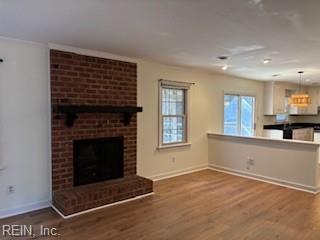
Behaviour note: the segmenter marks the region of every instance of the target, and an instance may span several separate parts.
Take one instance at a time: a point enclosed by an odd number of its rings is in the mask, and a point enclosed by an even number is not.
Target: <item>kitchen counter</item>
[[[264,125],[264,129],[267,130],[291,130],[305,128],[313,128],[315,132],[316,131],[319,131],[320,133],[320,124],[318,123],[289,123],[287,124],[278,124],[268,125]]]
[[[209,163],[210,168],[215,170],[237,175],[292,188],[313,193],[319,193],[320,189],[320,172],[319,157],[320,144],[314,142],[280,139],[273,139],[262,137],[255,137],[232,136],[219,133],[208,133],[208,141]]]
[[[320,147],[320,143],[307,141],[294,140],[284,139],[274,139],[265,137],[255,136],[247,137],[249,136],[244,136],[228,135],[221,133],[208,133],[208,137],[218,137],[227,139],[232,140],[244,141],[249,142],[254,142],[259,143],[259,142],[263,143],[267,142],[275,144],[292,144],[290,145],[296,144],[300,145],[302,148],[305,144],[305,146],[308,146],[316,148]]]

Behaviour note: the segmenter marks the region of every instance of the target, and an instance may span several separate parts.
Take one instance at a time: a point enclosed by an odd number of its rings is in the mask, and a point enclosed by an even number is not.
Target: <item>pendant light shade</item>
[[[290,99],[289,101],[289,105],[290,104],[297,107],[308,107],[311,103],[311,99],[309,95],[307,94],[293,94]]]
[[[307,107],[311,104],[311,100],[310,96],[306,93],[303,93],[301,89],[301,84],[303,71],[299,71],[298,73],[300,74],[299,87],[299,92],[296,94],[292,94],[289,100],[289,104],[293,106],[300,107]]]

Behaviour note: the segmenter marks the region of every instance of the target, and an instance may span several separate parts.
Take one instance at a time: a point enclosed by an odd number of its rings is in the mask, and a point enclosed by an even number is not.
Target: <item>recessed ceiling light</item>
[[[263,63],[266,64],[270,63],[272,60],[272,59],[267,58],[263,60]]]
[[[228,58],[228,56],[218,56],[217,58],[220,60],[227,60]]]
[[[222,65],[222,70],[225,71],[229,68],[227,67],[229,66],[225,65],[223,67]]]

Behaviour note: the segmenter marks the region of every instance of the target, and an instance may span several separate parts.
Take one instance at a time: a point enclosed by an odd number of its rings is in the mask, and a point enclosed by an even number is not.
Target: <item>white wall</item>
[[[148,177],[156,178],[160,178],[170,174],[176,173],[182,170],[197,168],[208,164],[208,153],[207,132],[213,131],[218,132],[223,132],[223,95],[224,91],[234,91],[257,94],[257,126],[259,136],[262,132],[262,114],[263,82],[245,80],[220,74],[216,74],[190,69],[180,68],[153,63],[144,61],[140,61],[138,65],[138,104],[144,107],[143,113],[138,113],[138,174]],[[158,79],[164,79],[168,80],[194,82],[196,84],[191,86],[190,109],[190,136],[192,144],[191,147],[180,148],[167,150],[157,150],[158,138]],[[171,160],[175,157],[175,163]]]
[[[0,39],[0,58],[4,58],[4,62],[0,64],[0,165],[6,168],[0,172],[0,216],[47,205],[50,197],[50,190],[49,129],[48,76],[48,52],[46,46],[38,44],[24,42],[4,39]],[[10,185],[14,186],[14,193],[8,194],[7,189]]]
[[[255,139],[242,137],[226,136],[222,136],[218,134],[209,134],[209,165],[212,167],[249,176],[256,177],[260,179],[264,179],[310,191],[317,191],[319,186],[319,167],[318,163],[319,157],[319,145],[312,143],[295,143],[290,141],[263,139]],[[254,160],[254,165],[248,165],[248,159]]]

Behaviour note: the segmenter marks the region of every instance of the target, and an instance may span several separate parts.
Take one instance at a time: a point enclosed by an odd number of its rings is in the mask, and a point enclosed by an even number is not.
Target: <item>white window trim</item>
[[[226,95],[244,96],[250,96],[255,98],[254,105],[254,130],[253,134],[256,135],[257,131],[257,124],[258,120],[257,115],[258,117],[257,108],[257,100],[256,93],[252,92],[241,91],[235,90],[229,90],[223,92],[222,100],[223,104],[222,113],[222,132],[224,133],[224,97]]]
[[[191,145],[190,138],[189,129],[190,131],[190,109],[189,105],[190,95],[190,86],[194,84],[194,83],[183,82],[175,81],[161,79],[159,80],[158,93],[158,145],[157,149],[159,150],[164,149],[169,149],[181,147],[187,147]],[[162,89],[166,87],[169,88],[183,89],[186,90],[185,93],[185,138],[184,142],[178,143],[163,144],[163,123],[162,118],[163,120],[162,109]]]

